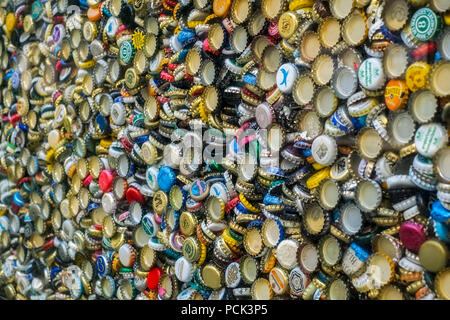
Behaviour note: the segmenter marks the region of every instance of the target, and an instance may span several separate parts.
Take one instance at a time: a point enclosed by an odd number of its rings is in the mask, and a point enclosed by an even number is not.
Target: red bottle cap
[[[429,42],[419,47],[412,52],[412,56],[415,60],[419,60],[424,58],[435,53],[437,49],[437,46],[435,42]]]
[[[142,195],[139,191],[139,190],[134,187],[129,187],[126,192],[126,198],[129,203],[136,201],[140,203],[144,203],[144,199]]]
[[[11,116],[10,119],[11,124],[14,125],[18,122],[20,121],[21,117],[19,114],[15,114]]]
[[[93,179],[92,175],[90,173],[85,179],[83,182],[83,186],[86,187],[88,187],[91,182]]]
[[[113,173],[109,170],[104,170],[100,173],[99,178],[99,185],[101,190],[106,193],[111,191],[112,189],[112,185],[114,178],[114,177]]]
[[[162,273],[162,269],[158,267],[153,267],[149,272],[147,278],[147,286],[150,290],[154,290],[157,288],[158,284],[160,278]]]

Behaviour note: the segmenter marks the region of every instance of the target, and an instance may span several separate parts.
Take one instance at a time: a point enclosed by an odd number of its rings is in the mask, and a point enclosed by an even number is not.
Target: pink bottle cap
[[[405,247],[409,250],[417,252],[422,244],[426,241],[426,234],[421,224],[410,221],[405,221],[401,226],[399,232],[400,239]]]

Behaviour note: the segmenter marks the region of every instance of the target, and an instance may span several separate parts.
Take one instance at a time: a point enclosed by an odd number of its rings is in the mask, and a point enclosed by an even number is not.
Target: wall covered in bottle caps
[[[415,300],[450,299],[449,241],[450,211],[450,151],[448,138],[450,115],[450,0],[73,0],[0,0],[0,109],[0,298],[25,300],[108,299],[130,300],[251,299],[344,300],[348,299]]]

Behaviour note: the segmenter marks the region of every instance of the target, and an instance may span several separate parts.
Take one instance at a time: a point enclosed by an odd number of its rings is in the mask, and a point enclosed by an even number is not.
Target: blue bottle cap
[[[175,184],[176,180],[176,176],[172,168],[167,166],[162,166],[159,170],[157,178],[157,181],[160,189],[165,192],[169,192],[172,186]]]

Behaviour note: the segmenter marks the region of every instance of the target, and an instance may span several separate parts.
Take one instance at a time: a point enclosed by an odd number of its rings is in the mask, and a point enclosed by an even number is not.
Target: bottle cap
[[[341,37],[341,27],[339,22],[336,18],[328,17],[322,20],[318,28],[319,40],[322,46],[326,48],[331,48],[335,46],[339,41]]]
[[[421,246],[418,253],[421,265],[427,270],[431,272],[438,272],[443,269],[446,265],[448,260],[448,252],[447,248],[445,244],[437,240],[426,240]]]
[[[431,71],[430,69],[428,80],[429,86],[431,90],[436,96],[440,97],[444,97],[450,95],[450,86],[446,80],[450,71],[450,62],[446,61],[440,61],[432,66]]]
[[[296,268],[292,269],[289,275],[289,283],[290,293],[296,296],[301,296],[308,285],[309,284],[309,280],[299,267],[294,267]]]
[[[426,123],[432,120],[437,110],[438,105],[437,104],[437,99],[431,91],[427,89],[420,89],[412,94],[408,102],[409,106],[409,111],[413,117],[416,122],[421,123]]]
[[[300,42],[300,47],[299,52],[302,58],[306,61],[310,62],[314,61],[316,57],[320,54],[321,50],[321,44],[320,42],[318,33],[308,30],[309,31],[305,31],[301,37]]]
[[[231,5],[231,1],[229,0],[214,0],[213,3],[213,11],[216,16],[221,17],[227,16],[230,10]]]
[[[360,230],[362,226],[363,222],[363,218],[360,210],[355,204],[351,202],[346,202],[340,210],[339,222],[343,230],[346,234],[351,235],[357,234]]]
[[[253,283],[251,289],[251,295],[253,300],[271,300],[273,296],[273,288],[267,279],[263,278],[257,278]]]
[[[417,91],[419,89],[426,87],[428,82],[428,77],[430,70],[430,65],[424,62],[415,62],[408,67],[406,71],[406,82],[409,89],[413,92]]]
[[[429,8],[421,8],[414,13],[411,19],[410,24],[412,33],[415,38],[421,41],[427,41],[434,37],[438,30],[440,30],[442,26],[442,21],[441,17],[434,12]]]
[[[297,250],[299,246],[298,242],[292,239],[287,239],[282,241],[281,241],[277,247],[275,253],[277,259],[281,266],[289,270],[293,269],[297,264],[296,256],[291,254],[293,252],[297,252]]]
[[[378,183],[373,180],[361,180],[358,184],[355,191],[355,201],[360,210],[364,212],[370,212],[378,208],[381,203],[382,199],[382,192],[381,188]]]
[[[438,179],[446,183],[450,183],[450,171],[448,170],[449,166],[450,156],[450,149],[447,147],[442,147],[435,155],[433,161],[434,166],[433,167]]]
[[[326,135],[322,135],[316,138],[315,138],[312,144],[311,149],[312,155],[315,161],[321,165],[328,166],[332,164],[335,160],[337,156],[337,145],[335,139]]]
[[[362,87],[369,90],[380,90],[384,86],[385,82],[385,78],[384,71],[382,65],[382,61],[377,58],[369,58],[364,60],[359,69],[358,74],[359,81]]]
[[[402,29],[405,25],[408,20],[409,16],[409,7],[407,2],[403,0],[395,0],[389,2],[384,5],[383,12],[383,20],[384,24],[389,30],[394,31],[398,31]]]
[[[322,264],[326,266],[331,267],[337,264],[341,258],[342,253],[341,252],[341,247],[338,240],[334,236],[330,235],[326,235],[320,239],[318,247],[319,257]]]
[[[384,92],[385,99],[385,103],[388,108],[393,111],[396,111],[404,107],[408,99],[408,88],[404,80],[390,80],[387,84],[385,88],[385,94]]]
[[[438,123],[428,123],[430,124],[425,124],[419,127],[416,132],[414,142],[418,153],[426,157],[433,157],[437,152],[440,149],[447,144],[448,140],[448,136],[447,132],[443,126]]]
[[[297,14],[295,12],[291,11],[285,11],[280,17],[278,21],[278,29],[281,37],[285,39],[288,39],[295,34],[299,24],[299,18]]]
[[[358,147],[358,152],[361,156],[363,158],[367,160],[376,160],[380,154],[383,146],[383,142],[382,138],[375,129],[371,128],[364,128],[359,131],[356,140],[356,144]]]
[[[343,39],[348,45],[353,46],[358,46],[362,44],[366,39],[368,34],[369,28],[368,30],[367,20],[364,14],[360,12],[355,10],[349,15],[345,19],[342,24],[342,35]]]
[[[438,298],[447,300],[450,299],[449,282],[450,284],[450,268],[448,268],[441,270],[436,276],[434,281],[434,285],[435,291],[438,297]]]
[[[316,90],[313,100],[313,104],[316,112],[318,116],[323,117],[329,117],[335,110],[339,101],[331,88],[326,86],[323,86]]]
[[[345,66],[337,68],[333,75],[331,82],[331,86],[334,92],[339,99],[347,99],[357,91],[358,85],[358,79],[355,71],[351,68]]]
[[[317,57],[314,61],[312,68],[312,74],[313,78],[317,85],[321,86],[325,85],[329,83],[333,75],[335,65],[332,57],[326,54],[324,54]]]
[[[344,0],[331,0],[329,4],[330,10],[333,16],[337,18],[338,19],[343,19],[349,15],[353,7],[353,3],[350,3]]]
[[[279,90],[284,93],[290,93],[292,90],[295,81],[298,76],[298,70],[294,64],[290,63],[287,63],[280,66],[276,74],[276,83]]]

